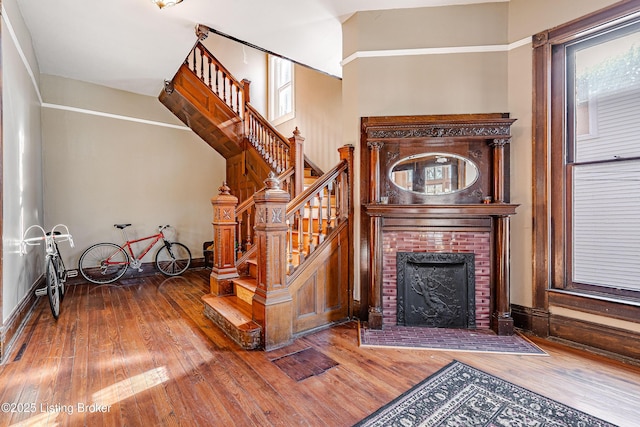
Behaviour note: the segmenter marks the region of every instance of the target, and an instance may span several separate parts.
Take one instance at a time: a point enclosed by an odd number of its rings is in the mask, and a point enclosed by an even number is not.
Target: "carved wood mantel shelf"
[[[488,253],[487,286],[490,298],[487,304],[487,324],[500,335],[509,335],[513,333],[509,294],[509,220],[518,206],[509,202],[509,156],[510,126],[515,120],[503,113],[493,114],[380,117],[362,118],[361,161],[361,248],[361,317],[367,319],[370,327],[381,328],[388,317],[383,311],[392,309],[393,290],[383,289],[383,283],[390,274],[387,266],[395,262],[390,259],[408,239],[403,236],[435,236],[435,240],[449,239],[455,243],[415,245],[410,248],[414,251],[478,251]],[[487,243],[484,249],[460,242],[460,237],[470,234]]]

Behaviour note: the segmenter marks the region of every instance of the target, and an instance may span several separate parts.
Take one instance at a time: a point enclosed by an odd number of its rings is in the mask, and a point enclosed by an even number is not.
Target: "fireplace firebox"
[[[397,324],[407,326],[439,327],[448,328],[475,328],[475,262],[473,253],[459,253],[397,252]]]

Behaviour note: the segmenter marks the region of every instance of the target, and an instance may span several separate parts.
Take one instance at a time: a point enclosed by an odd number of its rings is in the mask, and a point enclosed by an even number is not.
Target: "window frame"
[[[581,286],[570,283],[572,266],[567,246],[572,240],[568,211],[571,207],[570,176],[571,168],[566,168],[565,160],[572,157],[571,147],[566,138],[575,132],[568,107],[566,72],[567,66],[565,49],[588,35],[637,19],[640,15],[638,2],[622,2],[549,30],[534,35],[532,44],[533,50],[533,205],[534,222],[533,245],[534,276],[533,303],[535,308],[548,309],[549,299],[554,299],[569,308],[585,307],[585,303],[579,297],[595,298],[603,301],[613,299],[638,305],[640,293],[636,291],[620,291],[587,285]],[[593,304],[593,313],[611,312],[604,303]]]
[[[295,64],[291,61],[285,58],[270,54],[268,57],[268,74],[269,88],[268,92],[269,104],[269,119],[273,125],[278,125],[294,118],[295,118]],[[291,67],[290,73],[292,80],[284,85],[278,87],[275,80],[277,72],[276,68],[279,61],[287,61]],[[283,87],[290,86],[291,88],[291,111],[286,113],[283,115],[278,115],[279,107],[279,95]]]

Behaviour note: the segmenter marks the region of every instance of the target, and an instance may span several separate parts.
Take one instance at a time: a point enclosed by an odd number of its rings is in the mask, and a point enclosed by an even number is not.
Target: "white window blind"
[[[573,281],[579,283],[609,287],[640,290],[640,160],[601,164],[579,165],[573,168]]]

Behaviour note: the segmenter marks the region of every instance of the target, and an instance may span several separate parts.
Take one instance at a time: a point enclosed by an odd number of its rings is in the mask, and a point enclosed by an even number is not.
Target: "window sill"
[[[583,290],[548,289],[548,293],[549,305],[559,306],[584,312],[596,315],[604,316],[636,323],[640,321],[640,299],[634,298],[620,298],[607,294]]]

